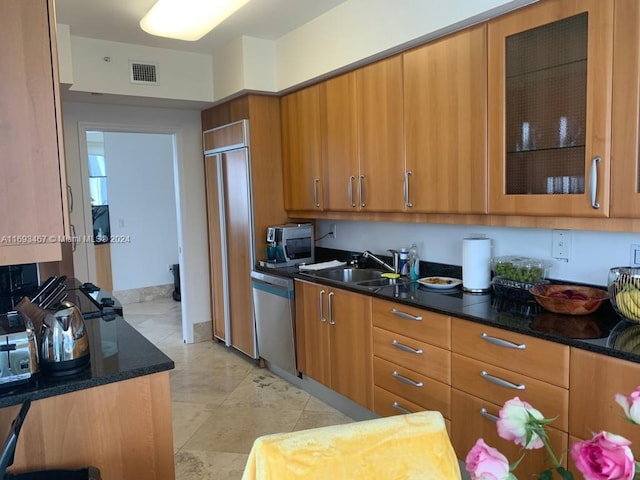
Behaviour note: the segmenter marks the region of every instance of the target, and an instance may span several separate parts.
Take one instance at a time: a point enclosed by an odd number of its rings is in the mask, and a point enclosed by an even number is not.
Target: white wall
[[[326,238],[318,242],[318,246],[354,251],[370,250],[374,253],[390,255],[385,250],[393,248],[409,247],[414,240],[419,248],[421,260],[462,266],[462,239],[473,234],[483,234],[492,240],[492,256],[519,255],[551,260],[552,266],[550,273],[551,278],[603,286],[607,285],[607,274],[611,267],[629,265],[631,244],[640,244],[640,234],[584,231],[571,231],[572,248],[569,262],[552,259],[552,229],[540,229],[401,223],[336,221],[330,220],[317,221],[316,239],[329,231],[329,223],[336,223],[336,239]]]
[[[178,263],[178,249],[176,203],[173,166],[173,137],[167,134],[124,133],[106,132],[104,136],[104,141],[111,234],[116,241],[112,241],[110,248],[114,291],[127,290],[173,283],[173,275],[168,266]]]
[[[452,31],[460,26],[478,22],[527,3],[533,3],[534,0],[449,0],[445,2],[438,0],[404,0],[400,1],[378,0],[348,0],[276,41],[277,53],[278,91],[282,90],[389,50],[401,45],[442,35],[446,31]]]
[[[75,36],[71,35],[71,54],[73,62],[73,84],[70,91],[92,92],[133,96],[209,102],[213,101],[213,72],[211,55],[147,47]],[[159,85],[145,85],[130,83],[129,61],[156,62]],[[59,57],[65,52],[62,48]],[[110,61],[104,61],[107,56]]]
[[[178,236],[180,253],[183,326],[183,339],[188,342],[193,342],[193,324],[211,322],[207,231],[202,146],[201,119],[199,111],[66,102],[63,106],[64,133],[68,183],[72,186],[76,197],[75,207],[71,219],[80,235],[86,234],[83,226],[87,213],[83,206],[89,204],[87,188],[81,174],[80,144],[79,129],[83,126],[94,126],[98,129],[116,131],[134,131],[150,133],[177,133],[177,141],[175,149],[178,166],[178,190],[181,213],[178,219]],[[80,244],[74,256],[75,273],[81,281],[96,281],[90,277],[90,267],[87,263],[95,261],[89,245]],[[78,201],[84,196],[85,202]]]

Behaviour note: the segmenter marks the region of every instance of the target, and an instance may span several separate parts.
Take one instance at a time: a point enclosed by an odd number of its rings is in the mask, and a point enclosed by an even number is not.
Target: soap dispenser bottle
[[[418,248],[415,242],[413,242],[409,250],[409,275],[412,280],[416,280],[420,278],[420,260],[418,252]]]

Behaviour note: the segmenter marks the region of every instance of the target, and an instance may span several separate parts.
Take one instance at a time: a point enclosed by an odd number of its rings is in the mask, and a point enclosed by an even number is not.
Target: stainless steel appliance
[[[38,369],[37,356],[37,346],[35,332],[31,329],[26,327],[22,316],[19,312],[14,311],[0,315],[0,387],[27,382]]]
[[[259,357],[267,361],[271,366],[275,366],[293,375],[297,374],[295,351],[295,318],[294,285],[293,279],[252,270],[251,275]]]
[[[309,223],[287,223],[289,224],[277,225],[268,227],[266,240],[268,244],[267,267],[282,267],[293,266],[303,263],[314,263],[315,254],[314,241],[314,231],[313,224]]]
[[[47,311],[43,320],[40,344],[40,365],[42,372],[54,375],[64,375],[77,373],[86,367],[90,360],[89,341],[83,317],[77,306],[67,301],[63,301],[54,311]]]

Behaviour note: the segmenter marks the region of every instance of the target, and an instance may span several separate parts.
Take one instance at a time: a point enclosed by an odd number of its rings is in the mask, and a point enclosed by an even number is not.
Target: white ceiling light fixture
[[[140,22],[140,27],[146,32],[153,35],[189,41],[195,41],[201,38],[224,20],[251,0],[158,0],[156,4],[150,9]]]

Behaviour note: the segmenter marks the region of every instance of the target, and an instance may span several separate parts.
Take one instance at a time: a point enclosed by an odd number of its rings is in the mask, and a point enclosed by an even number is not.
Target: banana
[[[628,285],[616,295],[615,300],[621,314],[626,318],[632,321],[640,322],[640,291]]]

